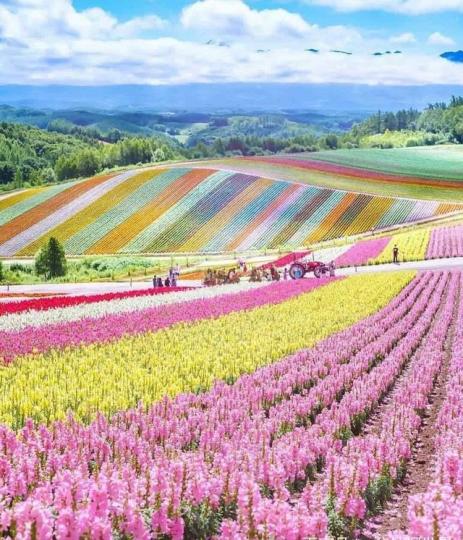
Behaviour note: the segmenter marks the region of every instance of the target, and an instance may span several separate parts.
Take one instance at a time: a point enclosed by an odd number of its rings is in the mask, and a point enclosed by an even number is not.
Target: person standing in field
[[[397,245],[395,245],[393,249],[393,263],[398,264],[399,262],[399,249]]]

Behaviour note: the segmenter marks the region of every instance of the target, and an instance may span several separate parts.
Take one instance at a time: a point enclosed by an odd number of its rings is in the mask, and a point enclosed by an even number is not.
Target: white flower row
[[[192,300],[212,298],[223,295],[236,293],[253,289],[268,285],[268,282],[258,283],[252,283],[244,281],[238,284],[217,286],[155,295],[146,295],[79,305],[42,311],[29,311],[21,313],[0,316],[0,331],[15,331],[30,327],[40,327],[59,323],[75,321],[86,318],[97,318],[112,314],[128,313],[158,306],[184,302]]]

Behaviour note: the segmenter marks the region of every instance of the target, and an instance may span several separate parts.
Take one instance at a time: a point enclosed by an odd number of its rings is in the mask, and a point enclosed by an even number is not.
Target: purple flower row
[[[426,537],[439,539],[460,540],[463,536],[463,370],[463,294],[460,299],[455,327],[455,334],[452,349],[452,355],[449,367],[445,397],[438,415],[436,426],[436,435],[434,443],[435,455],[435,461],[433,479],[426,492],[410,497],[408,508],[408,536],[398,532],[391,535],[396,540],[412,537]],[[460,291],[463,292],[463,274],[460,283]]]
[[[444,227],[433,229],[431,233],[426,255],[426,259],[446,258],[455,257],[463,257],[463,225],[458,226]]]
[[[436,379],[445,359],[444,349],[449,327],[452,321],[454,304],[458,296],[460,275],[454,274],[450,278],[443,307],[435,318],[443,297],[442,281],[430,302],[423,317],[408,335],[402,347],[398,347],[381,365],[376,376],[372,373],[354,383],[358,387],[357,396],[351,393],[349,413],[356,415],[372,410],[379,397],[385,394],[404,367],[404,358],[413,357],[400,383],[394,390],[388,403],[370,433],[349,439],[345,447],[334,447],[327,454],[327,475],[315,488],[308,488],[309,494],[304,496],[314,499],[316,494],[317,500],[332,501],[333,509],[344,522],[351,533],[368,512],[375,512],[385,502],[381,497],[375,500],[379,486],[389,482],[391,486],[400,479],[407,461],[411,457],[412,447],[422,422],[422,413],[426,407]],[[413,355],[415,348],[421,341],[420,349]],[[369,393],[374,399],[368,398]]]

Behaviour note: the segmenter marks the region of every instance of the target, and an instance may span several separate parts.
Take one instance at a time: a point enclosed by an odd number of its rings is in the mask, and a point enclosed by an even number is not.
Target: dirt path
[[[407,465],[407,471],[404,481],[398,487],[383,511],[365,522],[360,538],[367,540],[380,540],[386,538],[389,532],[399,530],[406,532],[407,526],[407,513],[409,497],[426,490],[432,478],[434,471],[434,448],[435,426],[440,409],[445,398],[451,352],[455,331],[455,321],[448,331],[446,343],[446,356],[445,361],[439,373],[424,416],[422,427],[413,448],[412,458]],[[374,433],[379,427],[382,405],[365,428],[365,432]],[[408,367],[397,380],[392,390],[382,404],[388,405],[401,380],[406,374]],[[461,290],[456,300],[454,310],[456,311],[462,291]],[[438,322],[438,316],[436,316],[436,325]],[[457,318],[453,317],[453,321]]]

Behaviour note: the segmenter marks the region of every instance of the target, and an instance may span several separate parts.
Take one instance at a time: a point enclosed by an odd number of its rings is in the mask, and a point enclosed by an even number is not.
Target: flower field
[[[399,261],[401,262],[463,257],[463,226],[459,224],[445,226],[431,227],[429,226],[387,236],[365,240],[361,240],[353,244],[348,244],[315,250],[313,256],[315,260],[320,260],[324,262],[335,261],[337,267],[359,266],[371,264],[385,264],[393,262],[393,249],[396,245],[399,249]],[[292,256],[288,255],[288,260]]]
[[[2,354],[8,361],[0,371],[0,534],[17,539],[88,538],[180,539],[195,538],[300,540],[371,534],[371,518],[380,516],[382,538],[432,537],[440,540],[461,538],[462,494],[460,478],[462,411],[463,275],[459,272],[398,273],[329,280],[307,280],[183,290],[162,294],[119,295],[83,298],[30,299],[15,312],[10,304],[0,316]],[[384,507],[400,498],[400,483],[419,466],[413,458],[430,404],[440,410],[428,417],[435,423],[434,440],[436,459],[429,455],[429,485],[426,491],[412,490],[399,530]],[[69,320],[80,342],[60,342]],[[35,342],[36,350],[18,350],[8,357],[15,342]],[[41,350],[40,334],[55,337]],[[436,391],[443,399],[429,401]]]
[[[294,248],[322,241],[355,235],[399,224],[411,223],[455,211],[460,206],[436,202],[380,197],[262,178],[251,174],[183,167],[148,169],[98,177],[82,182],[32,190],[29,198],[23,193],[3,199],[0,208],[0,256],[32,256],[51,235],[63,243],[67,253],[71,255],[89,254],[239,251],[286,247]]]
[[[375,148],[314,152],[307,154],[221,159],[219,166],[250,174],[260,175],[270,178],[277,178],[319,186],[384,196],[437,200],[450,203],[463,202],[462,186],[463,182],[462,165],[463,157],[460,147],[456,146],[447,146],[415,148],[373,149]]]

